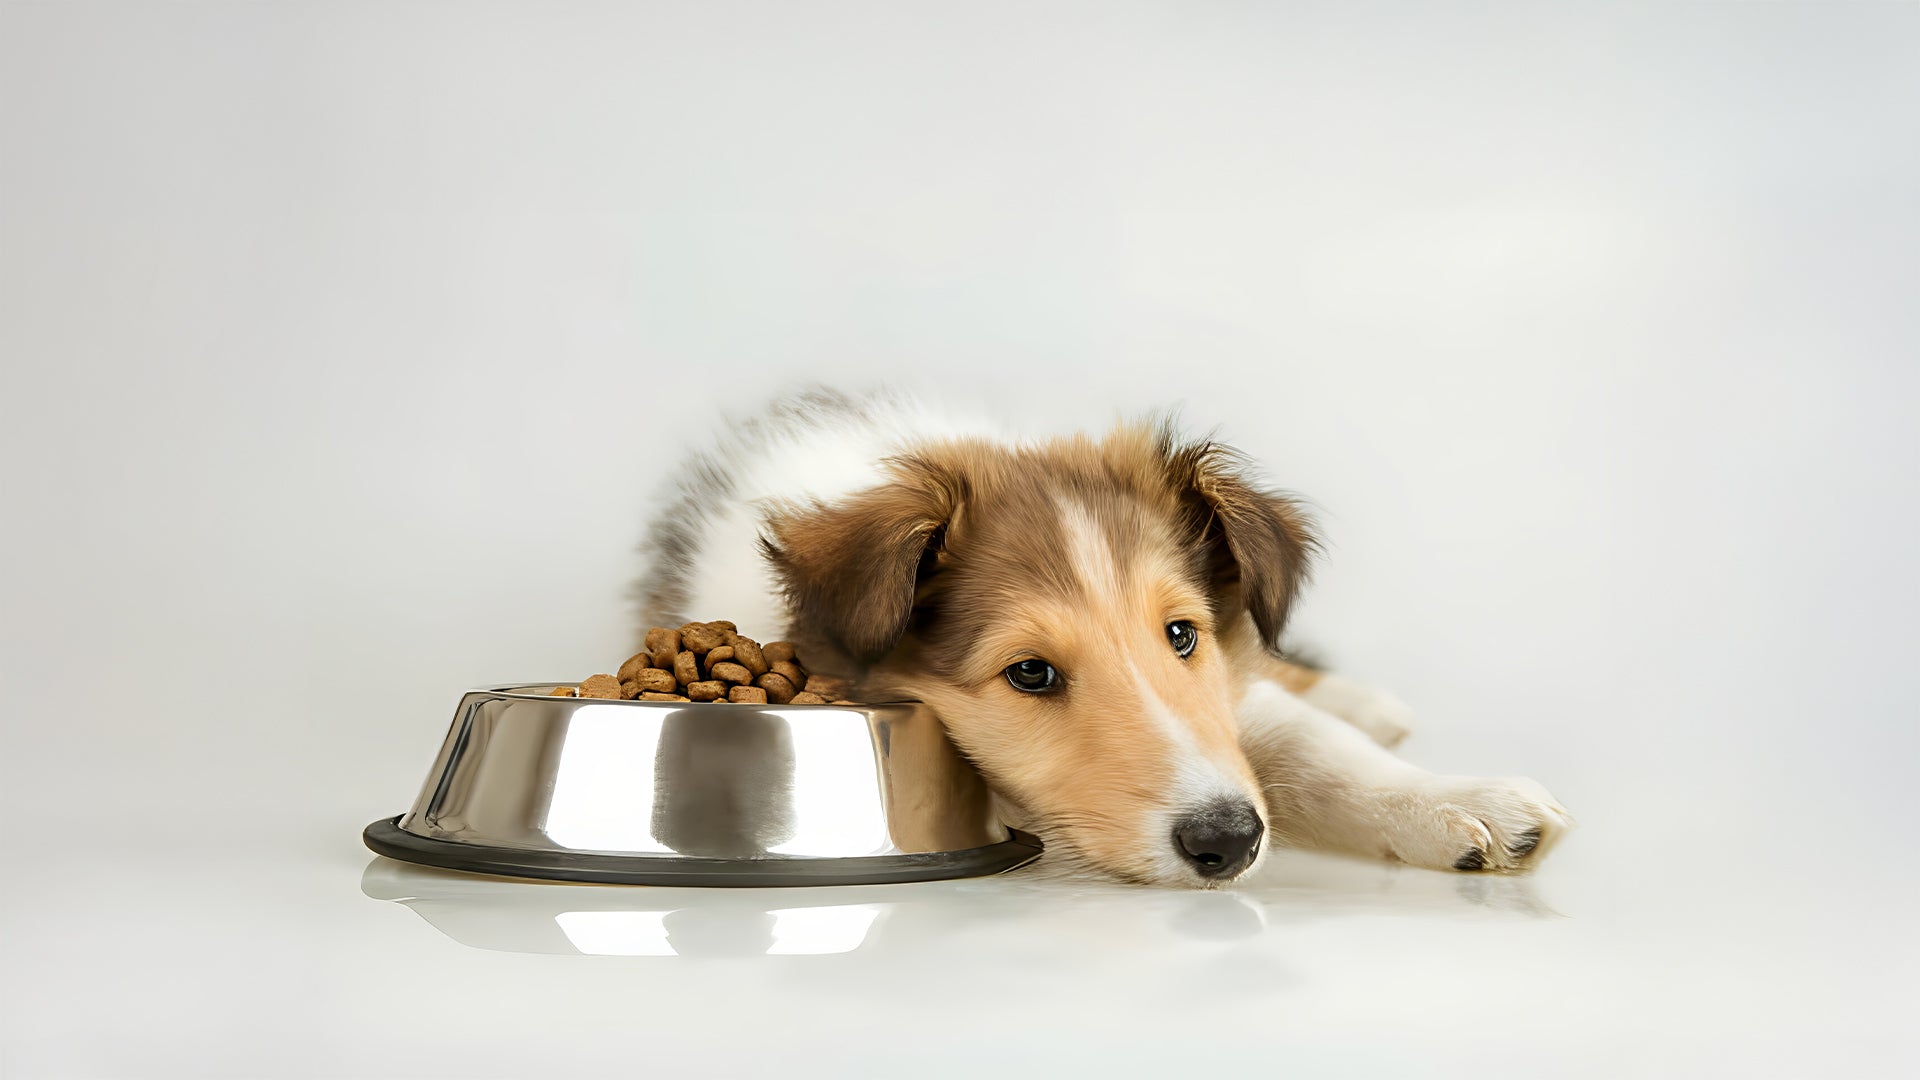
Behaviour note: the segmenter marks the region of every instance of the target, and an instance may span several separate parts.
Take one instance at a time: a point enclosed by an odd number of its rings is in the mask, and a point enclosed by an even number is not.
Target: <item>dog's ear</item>
[[[889,461],[890,480],[834,503],[780,509],[769,517],[760,548],[775,570],[788,601],[793,637],[821,640],[860,665],[872,664],[892,650],[907,629],[924,563],[930,562],[961,498],[961,485],[951,476],[922,459],[908,457]]]
[[[1250,465],[1240,453],[1209,440],[1182,444],[1163,428],[1161,443],[1171,478],[1185,500],[1198,537],[1206,547],[1216,596],[1244,605],[1251,614],[1265,648],[1277,655],[1291,606],[1307,577],[1320,544],[1312,520],[1297,500],[1253,482]]]

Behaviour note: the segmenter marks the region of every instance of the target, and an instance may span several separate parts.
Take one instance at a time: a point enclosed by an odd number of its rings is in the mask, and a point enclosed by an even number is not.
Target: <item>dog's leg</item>
[[[1509,870],[1526,868],[1543,855],[1571,824],[1571,818],[1543,788],[1529,780],[1438,776],[1396,758],[1356,729],[1264,678],[1251,683],[1239,707],[1241,742],[1267,797],[1270,829],[1277,843],[1388,857],[1431,869]]]
[[[1273,679],[1290,692],[1318,708],[1358,728],[1379,745],[1390,748],[1398,745],[1411,732],[1412,710],[1393,694],[1342,676],[1291,662],[1262,657],[1259,662],[1271,671]]]

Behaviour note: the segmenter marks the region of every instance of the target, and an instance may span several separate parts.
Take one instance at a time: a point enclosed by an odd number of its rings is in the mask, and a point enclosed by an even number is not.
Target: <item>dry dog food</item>
[[[807,673],[799,663],[792,645],[786,642],[761,643],[738,633],[734,622],[692,622],[675,629],[656,627],[646,632],[643,649],[625,661],[614,674],[595,674],[575,686],[556,686],[551,696],[633,700],[765,704],[852,704],[848,680]]]

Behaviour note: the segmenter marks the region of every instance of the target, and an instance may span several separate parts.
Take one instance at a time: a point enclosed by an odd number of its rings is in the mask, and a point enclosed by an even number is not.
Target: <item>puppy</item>
[[[643,626],[725,615],[750,633],[792,639],[814,670],[856,678],[861,699],[925,701],[991,785],[1008,821],[1043,837],[1049,862],[1073,862],[1135,883],[1214,887],[1247,873],[1275,842],[1368,854],[1441,870],[1513,870],[1537,861],[1571,823],[1563,809],[1532,781],[1435,776],[1404,763],[1386,749],[1406,734],[1406,708],[1386,694],[1279,659],[1280,637],[1317,545],[1311,521],[1295,501],[1258,485],[1237,453],[1209,441],[1186,441],[1168,425],[1123,425],[1105,436],[1018,442],[887,393],[856,398],[818,390],[784,402],[685,465],[671,504],[650,529]]]

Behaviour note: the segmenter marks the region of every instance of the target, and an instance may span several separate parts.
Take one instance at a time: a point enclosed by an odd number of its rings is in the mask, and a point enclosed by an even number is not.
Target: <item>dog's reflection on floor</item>
[[[1286,854],[1240,889],[1196,893],[1048,880],[1044,874],[1011,874],[996,878],[900,885],[770,889],[687,889],[576,885],[502,879],[431,869],[377,857],[368,864],[361,881],[364,895],[405,905],[446,936],[468,947],[507,952],[646,957],[824,956],[879,951],[936,954],[962,948],[977,935],[1015,935],[1057,954],[1149,947],[1170,942],[1231,943],[1328,918],[1386,914],[1473,914],[1503,918],[1559,916],[1540,898],[1530,877],[1448,875],[1362,861]]]

